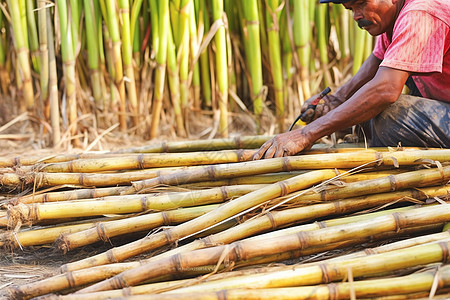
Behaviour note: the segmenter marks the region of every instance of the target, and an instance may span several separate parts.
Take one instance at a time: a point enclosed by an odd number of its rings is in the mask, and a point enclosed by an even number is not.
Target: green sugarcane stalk
[[[61,32],[66,33],[61,35],[61,52],[64,65],[63,70],[64,75],[65,91],[68,105],[69,127],[71,136],[75,136],[77,132],[77,113],[76,90],[75,54],[74,51],[72,33],[73,32],[71,28],[72,24],[71,19],[69,19],[68,11],[67,2],[63,0],[58,0],[56,2],[58,10],[60,22],[59,24]],[[76,144],[80,143],[79,140],[77,138],[72,141]]]
[[[279,31],[281,11],[283,7],[280,0],[266,0],[266,19],[269,44],[269,57],[271,68],[271,70],[274,86],[276,109],[276,115],[278,122],[278,128],[279,132],[284,132],[285,115],[284,100],[284,90],[283,81],[281,60],[280,37]]]
[[[36,22],[34,12],[35,14],[35,4],[33,0],[26,0],[26,9],[27,25],[29,37],[29,41],[32,60],[33,68],[38,74],[40,71],[40,57],[38,53],[39,51],[39,45],[38,34],[36,26]]]
[[[132,6],[130,20],[130,28],[131,40],[135,40],[136,31],[136,27],[139,27],[139,24],[137,24],[139,20],[139,13],[141,10],[143,0],[137,0],[132,2]],[[140,41],[140,37],[138,35],[138,41]]]
[[[204,104],[207,107],[211,107],[212,103],[211,79],[210,77],[209,54],[208,47],[202,51],[200,58],[201,88]],[[199,4],[198,23],[199,30],[202,27],[204,33],[208,33],[210,28],[208,11],[206,5],[206,0],[198,0]]]
[[[73,0],[69,0],[70,6],[70,17],[72,36],[72,41],[73,51],[75,55],[75,57],[77,57],[80,51],[81,47],[81,43],[80,38],[82,26],[80,26],[81,18],[82,5],[82,1]]]
[[[152,110],[152,117],[150,131],[150,138],[152,139],[158,136],[159,124],[163,101],[166,72],[168,37],[169,15],[169,1],[165,0],[154,3],[156,0],[150,0],[151,8],[152,18],[157,18],[159,31],[153,34],[158,37],[158,49],[156,53],[156,60],[157,64],[155,76],[155,81],[154,96]],[[159,10],[155,10],[156,6]]]
[[[130,26],[130,21],[129,0],[119,0],[119,5],[121,20],[121,34],[122,56],[122,61],[124,70],[124,74],[127,78],[126,82],[127,94],[131,112],[134,125],[136,127],[139,123],[139,116],[138,103],[136,91],[136,84],[135,80],[133,64],[132,37],[132,32]]]
[[[332,84],[332,79],[328,67],[329,60],[328,55],[328,45],[329,41],[327,31],[328,4],[322,4],[318,5],[316,13],[316,26],[318,35],[317,38],[317,42],[319,50],[320,56],[321,67],[324,74],[324,84],[327,86]]]
[[[104,101],[102,89],[102,78],[103,78],[100,66],[99,34],[102,30],[100,20],[97,19],[98,9],[99,11],[99,5],[98,0],[84,0],[84,4],[85,26],[90,29],[86,31],[86,39],[88,55],[88,65],[91,72],[91,79],[93,95],[97,108],[103,109],[105,104]]]
[[[6,51],[7,47],[6,39],[5,38],[5,34],[0,34],[0,84],[1,90],[3,94],[7,94],[10,81],[9,73],[7,69],[6,59],[7,55]],[[5,17],[2,10],[0,10],[0,29],[3,31],[7,25],[5,21]],[[5,32],[8,30],[4,30]]]
[[[366,30],[365,32],[364,50],[363,57],[363,62],[372,54],[373,48],[373,38]]]
[[[169,26],[168,30],[167,61],[169,85],[171,96],[173,111],[175,115],[176,125],[178,136],[186,137],[186,131],[184,125],[183,114],[181,105],[180,100],[180,82],[178,64],[177,66],[176,49],[175,44],[173,40],[172,28]]]
[[[179,67],[180,87],[180,99],[181,105],[184,111],[188,107],[189,91],[189,84],[188,80],[189,72],[190,39],[189,32],[189,7],[191,4],[189,0],[170,0],[170,20],[172,24],[174,41],[177,49],[177,58]]]
[[[293,0],[294,12],[294,28],[293,32],[294,42],[299,60],[300,68],[299,72],[303,94],[303,99],[308,99],[311,95],[311,91],[309,79],[310,76],[309,71],[311,56],[311,44],[312,32],[311,23],[309,15],[310,9],[310,5],[316,6],[308,0]]]
[[[193,106],[194,110],[198,112],[201,108],[200,83],[200,71],[199,64],[193,61],[198,52],[199,48],[199,43],[197,33],[197,23],[195,11],[194,4],[193,0],[188,0],[188,12],[189,34],[191,62],[190,61],[191,67],[190,66],[191,71],[188,73],[192,73],[192,81],[193,93],[194,97],[193,102]]]
[[[47,32],[46,32],[48,43],[48,54],[49,88],[48,86],[49,92],[50,115],[52,130],[52,136],[53,146],[58,145],[61,139],[60,124],[60,113],[58,91],[58,79],[56,62],[55,51],[53,36],[53,23],[52,23],[50,11],[46,9],[46,25]],[[40,1],[38,5],[45,5],[45,1]]]
[[[26,109],[31,110],[34,108],[34,93],[32,83],[30,62],[29,61],[28,36],[23,33],[26,32],[26,22],[24,27],[20,7],[20,3],[22,3],[23,13],[25,14],[24,2],[11,0],[7,0],[7,2],[11,19],[11,24],[14,35],[14,47],[16,51],[18,64],[16,69],[19,75],[16,80],[19,90],[22,90],[23,95],[23,99],[25,103]]]
[[[364,47],[365,41],[365,32],[364,30],[359,28],[355,23],[353,26],[356,35],[355,38],[354,47],[355,47],[353,56],[353,60],[352,73],[356,74],[360,68],[363,62],[364,49],[366,48]]]
[[[332,13],[337,36],[338,37],[340,54],[342,59],[346,59],[350,56],[349,41],[349,20],[348,22],[349,15],[342,5],[332,5]]]
[[[119,27],[119,23],[114,0],[105,0],[107,17],[106,19],[108,31],[112,42],[112,51],[111,58],[112,60],[111,67],[114,68],[114,84],[118,92],[119,98],[119,117],[120,129],[124,132],[127,128],[126,105],[125,86],[123,72],[123,68],[121,50],[121,41]]]
[[[215,63],[217,83],[218,90],[217,91],[218,105],[220,113],[219,127],[218,132],[220,136],[225,138],[228,137],[228,69],[226,37],[224,24],[221,24],[215,35],[214,40],[216,52],[215,55]],[[220,20],[219,22],[223,20],[223,0],[212,0],[212,10],[213,22]]]
[[[140,99],[139,92],[141,88],[141,71],[143,64],[142,60],[141,49],[143,45],[143,39],[146,37],[142,36],[142,30],[144,35],[146,34],[146,29],[148,25],[149,18],[148,9],[149,2],[145,0],[143,8],[142,7],[143,0],[138,0],[136,1],[132,1],[132,6],[130,18],[130,28],[131,38],[133,43],[132,47],[134,64],[134,74],[136,85],[136,89],[138,94],[137,98]],[[142,107],[139,107],[138,114],[141,114],[142,110]],[[138,99],[138,106],[142,105]],[[142,24],[140,21],[142,18]]]
[[[48,104],[50,107],[49,100],[49,55],[47,31],[47,8],[45,8],[45,4],[46,4],[44,0],[39,0],[38,3],[39,10],[38,11],[39,37],[39,48],[40,70],[40,80],[39,80],[41,92],[40,96],[41,98],[41,103],[46,107]],[[50,119],[50,113],[45,110],[45,117]]]
[[[260,33],[259,28],[260,24],[258,14],[258,2],[255,0],[250,0],[242,2],[243,16],[244,43],[247,44],[246,51],[247,62],[249,66],[249,71],[251,80],[250,84],[250,88],[253,105],[253,110],[257,118],[262,114],[263,108],[263,101],[264,101],[262,93],[263,84],[261,58],[261,52]]]
[[[144,44],[144,40],[147,33],[147,28],[149,28],[149,18],[150,14],[148,12],[148,1],[145,1],[142,12],[137,16],[138,20],[137,19],[138,26],[134,26],[133,43],[133,52],[135,75],[137,89],[138,95],[138,100],[140,97],[139,93],[141,84],[141,72],[143,65],[143,56],[146,46],[143,50]],[[132,22],[134,17],[133,13],[133,9],[132,10],[131,20]],[[133,8],[136,2],[133,2],[132,7]]]

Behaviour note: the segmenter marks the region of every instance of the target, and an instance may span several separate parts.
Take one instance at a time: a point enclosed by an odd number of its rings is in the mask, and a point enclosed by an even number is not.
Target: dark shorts
[[[408,95],[401,95],[398,100],[373,119],[366,123],[363,127],[368,134],[370,146],[374,147],[381,146],[396,146],[400,143],[402,146],[423,147],[450,148],[450,103]]]

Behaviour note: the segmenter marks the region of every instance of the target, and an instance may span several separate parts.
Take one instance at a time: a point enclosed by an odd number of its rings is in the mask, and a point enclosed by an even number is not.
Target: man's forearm
[[[316,140],[331,133],[369,120],[377,115],[392,103],[396,101],[401,92],[404,85],[410,73],[404,71],[381,67],[375,77],[351,96],[349,100],[327,114],[304,127],[304,134],[308,135],[311,140]]]
[[[358,72],[345,84],[338,88],[334,95],[335,96],[343,101],[347,100],[358,90],[364,85],[368,82],[373,79],[378,69],[381,62],[377,57],[371,54],[362,65]]]

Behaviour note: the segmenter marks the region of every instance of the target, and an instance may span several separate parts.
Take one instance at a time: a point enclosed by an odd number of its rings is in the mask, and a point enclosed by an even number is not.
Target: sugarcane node
[[[70,272],[65,273],[65,277],[67,281],[69,288],[73,288],[77,286],[77,284],[72,271],[68,271]]]
[[[379,152],[376,152],[374,153],[375,157],[375,165],[376,167],[380,167],[380,166],[384,165],[384,158],[383,154]]]
[[[215,181],[216,179],[215,168],[212,164],[211,166],[207,166],[206,169],[209,176],[209,178],[211,181]]]
[[[216,246],[221,245],[224,243],[218,243],[213,241],[212,239],[212,235],[211,235],[200,239],[205,246],[207,248]],[[450,233],[450,228],[449,231]]]
[[[231,245],[231,250],[230,248],[226,249],[228,250],[227,256],[228,255],[229,258],[230,253],[234,253],[235,259],[232,259],[232,261],[241,261],[247,259],[247,254],[246,256],[245,250],[241,242],[238,241],[231,244],[226,244],[223,246],[225,251],[226,248],[225,247]]]
[[[450,261],[450,256],[449,243],[447,242],[439,242],[438,244],[442,251],[442,261],[445,265],[446,264]]]
[[[322,276],[322,283],[329,283],[333,280],[330,277],[330,275],[328,269],[328,265],[325,263],[321,263],[317,266],[320,268]]]
[[[388,178],[390,185],[390,191],[394,192],[395,191],[397,190],[397,183],[396,176],[392,175],[390,175],[386,178]]]
[[[162,152],[165,153],[169,153],[170,151],[170,149],[168,143],[165,141],[164,140],[161,144]]]
[[[331,300],[338,300],[340,299],[339,294],[339,285],[335,283],[328,283],[326,286],[328,290],[329,296],[328,294],[328,299]]]
[[[147,196],[144,196],[140,198],[141,207],[141,211],[146,211],[148,208],[148,200]]]
[[[265,214],[269,220],[271,224],[271,229],[275,230],[276,228],[277,230],[278,225],[272,213],[270,211],[266,213]]]
[[[302,231],[301,231],[296,234],[296,238],[297,237],[299,243],[299,247],[297,247],[301,250],[305,250],[304,249],[309,246],[308,243],[308,236],[306,232]]]
[[[176,272],[177,273],[181,273],[185,271],[182,265],[182,256],[180,253],[176,253],[178,254],[172,255],[169,259],[171,264]]]
[[[244,148],[244,146],[243,142],[240,137],[241,136],[237,136],[233,138],[233,141],[236,149],[240,149]]]
[[[394,212],[392,215],[392,216],[394,219],[396,230],[397,233],[406,226],[404,218],[402,214],[398,212]]]
[[[333,201],[332,204],[333,202],[334,212],[336,214],[341,214],[345,213],[346,210],[341,206],[341,202],[339,201]]]
[[[96,224],[95,228],[99,238],[104,242],[107,243],[105,242],[111,243],[110,239],[107,234],[103,223],[101,222],[97,224]]]
[[[163,221],[163,225],[168,226],[170,226],[172,223],[170,219],[170,218],[169,214],[164,211],[161,211],[160,213],[162,217]]]
[[[286,183],[284,181],[280,181],[276,184],[280,187],[280,197],[286,196],[287,195],[289,191],[288,192],[288,187]]]
[[[322,202],[329,200],[327,199],[329,194],[326,189],[324,190],[323,190],[319,192],[320,198]],[[311,192],[315,193],[317,192],[313,191]]]
[[[292,169],[291,165],[290,161],[291,162],[289,157],[283,157],[282,159],[283,167],[282,165],[282,170],[285,172],[290,172]]]
[[[55,244],[59,250],[63,252],[63,254],[67,254],[67,252],[71,250],[70,243],[71,242],[67,239],[67,235],[63,234],[61,234],[55,242]]]
[[[226,186],[221,186],[220,189],[222,195],[222,199],[225,200],[229,198],[228,192]]]
[[[79,182],[80,186],[85,186],[84,182],[85,176],[85,174],[84,173],[80,173],[79,176]]]
[[[123,277],[122,273],[107,280],[111,283],[110,284],[112,289],[122,289],[122,288],[130,286]]]
[[[174,237],[171,229],[169,228],[167,229],[163,229],[162,231],[165,236],[167,244],[173,244],[177,243],[178,239]]]
[[[137,158],[138,164],[138,169],[142,169],[141,170],[145,169],[145,159],[144,154],[139,154]]]
[[[315,223],[317,224],[320,229],[326,228],[328,227],[324,221],[316,221]]]
[[[105,252],[107,259],[108,262],[112,263],[116,263],[120,261],[120,260],[117,259],[114,254],[114,248],[112,249],[110,249]]]
[[[17,168],[21,167],[22,165],[21,166],[20,156],[16,156],[15,158],[14,156],[13,162],[13,166]]]

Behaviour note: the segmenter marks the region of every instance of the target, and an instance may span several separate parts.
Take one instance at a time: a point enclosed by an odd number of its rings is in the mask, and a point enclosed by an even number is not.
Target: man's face
[[[368,31],[371,35],[376,36],[385,32],[392,28],[395,20],[396,11],[396,7],[392,0],[352,0],[343,4],[345,8],[351,10],[353,13],[353,18],[358,24],[358,26]]]

